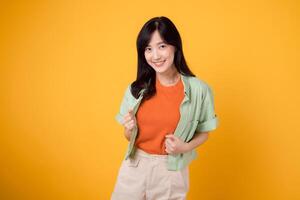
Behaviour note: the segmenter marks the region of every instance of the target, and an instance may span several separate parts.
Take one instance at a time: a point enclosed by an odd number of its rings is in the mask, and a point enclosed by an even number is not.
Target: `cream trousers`
[[[179,171],[167,171],[167,155],[150,154],[138,148],[137,149],[133,158],[128,158],[127,160],[123,160],[119,170],[116,183],[113,191],[111,196],[111,200],[185,200],[187,193],[189,189],[189,170],[188,166],[183,169]]]

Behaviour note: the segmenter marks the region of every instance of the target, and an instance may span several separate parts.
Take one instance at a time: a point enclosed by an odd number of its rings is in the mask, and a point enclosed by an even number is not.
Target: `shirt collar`
[[[186,95],[189,100],[190,98],[190,86],[188,78],[189,77],[181,74],[180,73],[181,79],[182,80],[184,87],[184,89],[185,97]],[[140,95],[140,97],[143,96],[144,93],[146,89],[144,88],[138,93],[143,95]]]
[[[188,78],[190,77],[180,74],[181,75],[181,79],[183,83],[184,87],[184,92],[188,99],[190,99],[190,86]]]

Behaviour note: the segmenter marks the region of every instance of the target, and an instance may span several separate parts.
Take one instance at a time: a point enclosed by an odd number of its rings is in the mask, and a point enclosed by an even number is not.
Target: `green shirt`
[[[219,121],[214,110],[214,104],[213,93],[209,85],[205,82],[196,77],[186,76],[181,74],[181,80],[183,81],[184,89],[184,97],[180,107],[180,118],[176,128],[173,134],[186,142],[191,141],[195,133],[206,132],[216,129],[219,124]],[[123,124],[123,118],[125,114],[127,114],[129,109],[132,108],[135,115],[136,114],[142,99],[145,89],[141,89],[139,97],[137,100],[130,92],[131,85],[130,83],[126,89],[121,105],[119,113],[116,115],[115,119],[121,124]],[[195,149],[188,152],[177,154],[168,154],[168,170],[179,170],[188,165],[191,161],[197,157],[197,153]],[[132,132],[125,157],[127,159],[133,156],[136,150],[135,141],[138,131],[138,127],[135,127]]]

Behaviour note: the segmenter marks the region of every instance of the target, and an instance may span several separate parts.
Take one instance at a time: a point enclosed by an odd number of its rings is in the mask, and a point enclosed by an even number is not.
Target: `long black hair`
[[[182,41],[179,33],[177,29],[171,20],[164,16],[152,18],[144,24],[138,35],[136,43],[138,56],[138,62],[137,77],[135,81],[131,85],[131,92],[134,97],[138,98],[141,90],[145,88],[144,96],[143,99],[148,99],[152,97],[156,92],[155,84],[156,80],[156,75],[155,71],[147,62],[144,55],[145,49],[148,45],[151,39],[152,34],[157,29],[162,39],[168,44],[175,46],[174,64],[178,72],[183,75],[196,77],[195,76],[188,67],[186,62],[184,56],[182,48]]]

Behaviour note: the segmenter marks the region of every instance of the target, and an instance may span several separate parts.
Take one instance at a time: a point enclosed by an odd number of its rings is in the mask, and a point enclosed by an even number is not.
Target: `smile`
[[[158,62],[153,62],[155,66],[159,67],[163,65],[165,61],[166,60]]]

